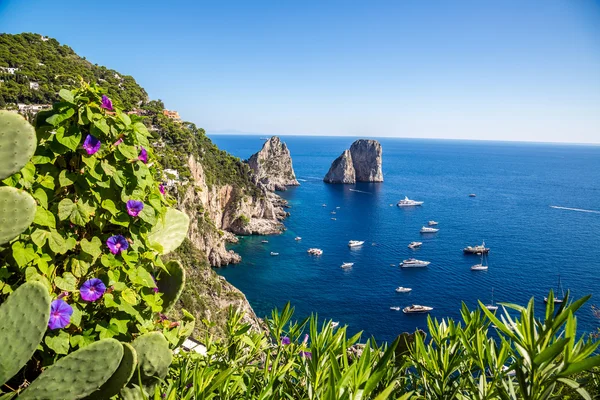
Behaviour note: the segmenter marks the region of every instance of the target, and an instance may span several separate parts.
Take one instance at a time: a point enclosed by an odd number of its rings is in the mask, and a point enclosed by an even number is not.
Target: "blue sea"
[[[559,274],[564,287],[577,297],[592,294],[592,299],[578,314],[580,332],[594,330],[600,323],[592,314],[591,304],[600,304],[600,146],[382,138],[384,182],[349,185],[326,185],[322,180],[333,160],[357,138],[346,137],[307,137],[285,136],[301,186],[280,193],[291,205],[291,215],[285,222],[288,231],[279,236],[242,238],[239,244],[230,246],[244,258],[240,264],[219,269],[218,273],[243,291],[259,316],[268,315],[272,309],[291,301],[299,318],[311,313],[346,324],[351,332],[363,331],[379,340],[393,340],[398,333],[426,327],[426,315],[409,315],[390,310],[390,306],[425,305],[435,307],[431,314],[435,318],[460,318],[461,301],[474,308],[479,300],[489,304],[494,289],[494,300],[524,305],[534,296],[540,316],[544,297],[552,287],[556,289]],[[263,141],[257,136],[211,135],[212,140],[221,148],[244,160],[261,148]],[[490,250],[488,271],[472,272],[469,267],[480,262],[479,256],[464,256],[462,250],[465,246],[481,244],[484,240]],[[410,257],[431,261],[427,268],[401,269],[397,264]],[[405,196],[424,201],[423,206],[403,209],[394,205]],[[418,230],[430,220],[439,221],[439,233],[423,235]],[[325,253],[317,258],[306,253],[309,247],[320,247]],[[363,247],[350,250],[348,240],[365,240]],[[413,251],[406,246],[412,241],[423,241],[422,248]],[[413,292],[401,294],[394,291],[397,286],[411,287]],[[343,262],[353,262],[354,266],[347,270],[339,268]],[[550,206],[573,208],[581,211],[554,208]]]

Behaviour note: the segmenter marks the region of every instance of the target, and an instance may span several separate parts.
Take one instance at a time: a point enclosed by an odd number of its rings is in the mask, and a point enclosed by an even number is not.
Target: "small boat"
[[[485,242],[483,242],[482,245],[470,246],[468,246],[463,249],[463,253],[468,254],[477,254],[477,255],[489,253],[490,249],[485,247]]]
[[[554,304],[562,304],[564,301],[565,294],[561,282],[560,275],[558,275],[558,287],[556,293],[558,294],[560,290],[562,296],[563,297],[559,298],[555,296],[553,300]],[[548,298],[546,297],[544,297],[544,302],[547,303],[548,303]]]
[[[420,206],[425,202],[421,201],[417,201],[409,199],[406,195],[405,198],[405,199],[399,201],[397,204],[398,207],[403,207]]]
[[[340,209],[342,207],[338,206],[337,205],[336,209]]]
[[[390,310],[396,311],[400,311],[401,309],[402,308],[397,306],[394,306],[390,307]]]
[[[473,271],[484,271],[488,270],[488,266],[486,258],[486,253],[482,253],[481,256],[481,262],[478,264],[471,266],[470,270],[471,269]]]
[[[434,226],[438,225],[438,222],[434,221],[435,220],[430,220],[429,222],[428,220],[428,225],[430,226]]]
[[[335,328],[339,326],[339,322],[333,321],[331,323],[331,328]]]
[[[476,197],[476,194],[472,193],[468,195],[470,196],[468,197]]]
[[[430,263],[429,261],[425,261],[419,260],[412,258],[408,258],[410,259],[404,260],[400,263],[400,267],[406,268],[415,267],[425,267],[429,265]]]
[[[279,253],[275,252],[270,252],[270,255],[273,256],[279,256]]]
[[[435,233],[439,231],[439,229],[435,228],[427,227],[423,226],[420,231],[420,233]]]
[[[402,311],[406,314],[419,313],[426,313],[432,310],[433,308],[431,307],[419,305],[410,305],[412,306],[405,307]]]
[[[413,288],[408,288],[400,286],[394,290],[399,293],[407,293],[413,290],[411,289]]]
[[[423,242],[416,242],[415,241],[411,242],[408,246],[408,248],[415,249],[421,247],[422,243]]]
[[[306,251],[309,253],[309,254],[319,256],[323,254],[323,250],[316,248],[311,248]]]
[[[302,238],[298,236],[298,237],[295,238],[296,241],[298,241],[302,240]]]
[[[334,220],[338,220],[334,217],[332,217],[331,220],[336,221]]]
[[[343,265],[342,263],[341,268],[351,268],[354,264],[355,263],[347,262],[343,262]]]
[[[261,243],[268,243],[268,240],[262,240]]]
[[[336,213],[336,211],[333,211],[329,214],[335,215]]]
[[[348,242],[348,246],[351,247],[357,247],[361,246],[366,242],[362,241],[355,240],[351,240]]]
[[[322,204],[322,207],[326,207],[327,205],[326,204]]]
[[[491,310],[489,311],[494,311],[498,310],[498,306],[495,305],[494,300],[494,290],[492,287],[492,300],[490,304],[485,305],[486,309]]]

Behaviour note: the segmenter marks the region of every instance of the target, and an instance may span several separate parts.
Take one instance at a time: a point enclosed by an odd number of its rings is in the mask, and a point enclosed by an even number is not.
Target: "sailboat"
[[[492,292],[491,299],[492,299],[490,304],[485,305],[486,309],[491,310],[489,311],[494,311],[498,310],[498,306],[495,305],[494,300],[494,290],[492,287]]]
[[[554,304],[559,304],[563,303],[565,295],[564,290],[562,287],[560,276],[560,273],[558,276],[558,281],[557,294],[560,290],[561,296],[562,294],[561,298],[559,298],[555,296],[553,300]],[[548,302],[548,298],[546,297],[544,297],[544,302],[546,303]]]
[[[485,253],[482,253],[481,256],[481,260],[480,264],[473,265],[470,269],[473,271],[486,271],[488,268],[487,262],[485,257],[486,257]]]

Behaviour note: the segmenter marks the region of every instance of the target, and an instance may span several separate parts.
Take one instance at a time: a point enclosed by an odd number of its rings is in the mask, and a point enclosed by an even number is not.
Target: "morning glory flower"
[[[84,142],[82,147],[85,149],[88,155],[92,155],[96,153],[100,148],[101,144],[100,140],[93,136],[89,134],[88,134]]]
[[[110,111],[114,110],[113,109],[112,101],[105,95],[103,95],[102,98],[101,103],[101,107]]]
[[[303,358],[312,359],[312,353],[310,352],[306,352],[302,351],[301,353],[300,351],[300,354]]]
[[[51,303],[50,318],[48,324],[48,326],[51,330],[65,328],[70,322],[70,318],[73,313],[73,308],[64,301],[60,299],[56,299]]]
[[[127,206],[127,211],[130,216],[137,217],[143,209],[145,204],[141,201],[132,200],[128,200],[126,204]]]
[[[83,283],[80,289],[80,294],[82,299],[86,301],[92,302],[97,300],[102,297],[106,290],[106,286],[104,284],[101,280],[97,278],[93,278]]]
[[[165,186],[162,184],[159,185],[159,190],[162,195],[166,194],[165,193]]]
[[[285,336],[283,337],[281,337],[281,341],[282,345],[289,345],[291,342],[289,337]]]
[[[118,254],[122,251],[127,250],[128,246],[129,248],[129,244],[126,239],[126,238],[121,235],[114,235],[109,238],[106,243],[108,247],[112,254]]]
[[[121,144],[122,142],[123,144],[123,138],[120,138],[112,145],[116,147],[117,146]]]
[[[307,335],[306,333],[303,340],[303,344],[305,344],[306,345],[308,341],[309,337],[308,333]]]
[[[148,156],[147,151],[144,147],[141,147],[140,153],[138,159],[139,160],[146,164],[148,160]]]

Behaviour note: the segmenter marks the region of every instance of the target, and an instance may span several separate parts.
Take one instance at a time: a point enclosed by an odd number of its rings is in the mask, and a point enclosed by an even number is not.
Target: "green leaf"
[[[59,183],[61,187],[64,187],[72,185],[77,180],[78,176],[78,174],[66,171],[67,170],[62,170],[59,175]]]
[[[54,214],[47,210],[41,206],[37,206],[36,213],[34,219],[34,223],[43,226],[51,228],[56,228],[56,222]]]
[[[58,205],[58,214],[60,221],[65,220],[69,218],[75,207],[75,205],[72,200],[66,198],[62,200],[61,200]]]
[[[110,131],[110,129],[107,123],[106,119],[102,118],[102,119],[95,121],[94,122],[94,127],[98,129],[102,132],[107,135],[109,135]]]
[[[138,153],[137,149],[133,146],[126,145],[122,143],[117,148],[119,152],[120,153],[127,159],[131,160],[139,158],[138,157]]]
[[[109,199],[102,200],[101,207],[104,209],[114,216],[118,214],[119,211],[116,206],[113,200]]]
[[[151,207],[147,205],[145,205],[141,212],[140,211],[139,217],[144,221],[151,225],[155,225],[157,221],[155,214],[154,208]]]
[[[76,125],[71,125],[66,133],[64,129],[60,128],[56,130],[55,136],[57,141],[69,149],[74,151],[78,148],[82,138],[82,133]]]
[[[77,278],[73,274],[69,272],[65,272],[62,276],[56,276],[54,282],[59,289],[67,291],[72,292],[77,290]]]
[[[58,94],[61,98],[68,102],[73,104],[75,103],[73,93],[70,91],[66,89],[61,89]]]
[[[69,108],[64,111],[65,112],[59,113],[57,113],[51,116],[46,119],[46,122],[54,126],[57,126],[62,122],[70,118],[75,114],[75,110],[73,108]]]
[[[89,242],[86,238],[82,239],[80,243],[82,251],[90,255],[94,258],[98,257],[103,253],[101,248],[102,244],[101,240],[97,237],[93,237]]]
[[[123,300],[132,305],[136,305],[138,302],[137,296],[135,292],[135,291],[130,288],[127,288],[127,289],[120,293]]]
[[[34,191],[33,196],[43,208],[48,208],[48,197],[46,192],[41,188],[38,188]]]
[[[89,263],[81,259],[73,257],[72,259],[71,257],[70,264],[71,270],[74,276],[78,278],[81,278],[86,275],[89,269],[90,265]]]
[[[600,355],[597,355],[576,363],[574,363],[568,366],[567,369],[560,373],[561,376],[568,376],[586,370],[591,370],[592,368],[600,365]]]
[[[40,229],[36,229],[33,233],[32,231],[31,237],[32,241],[39,247],[42,248],[50,236],[50,232],[45,230]]]
[[[52,350],[57,354],[64,354],[64,355],[68,354],[70,345],[69,338],[69,334],[63,330],[60,330],[57,336],[46,336],[44,341],[48,347]]]
[[[15,260],[19,266],[19,267],[23,267],[32,261],[36,258],[36,253],[31,244],[26,246],[21,242],[14,242],[12,245],[12,255]]]
[[[51,229],[49,238],[48,239],[48,243],[51,250],[55,253],[60,254],[64,254],[68,250],[66,241],[62,235],[58,231]]]
[[[152,276],[146,269],[140,266],[135,269],[136,273],[133,277],[132,282],[149,288],[155,288],[156,285]],[[133,273],[130,277],[132,278]]]

